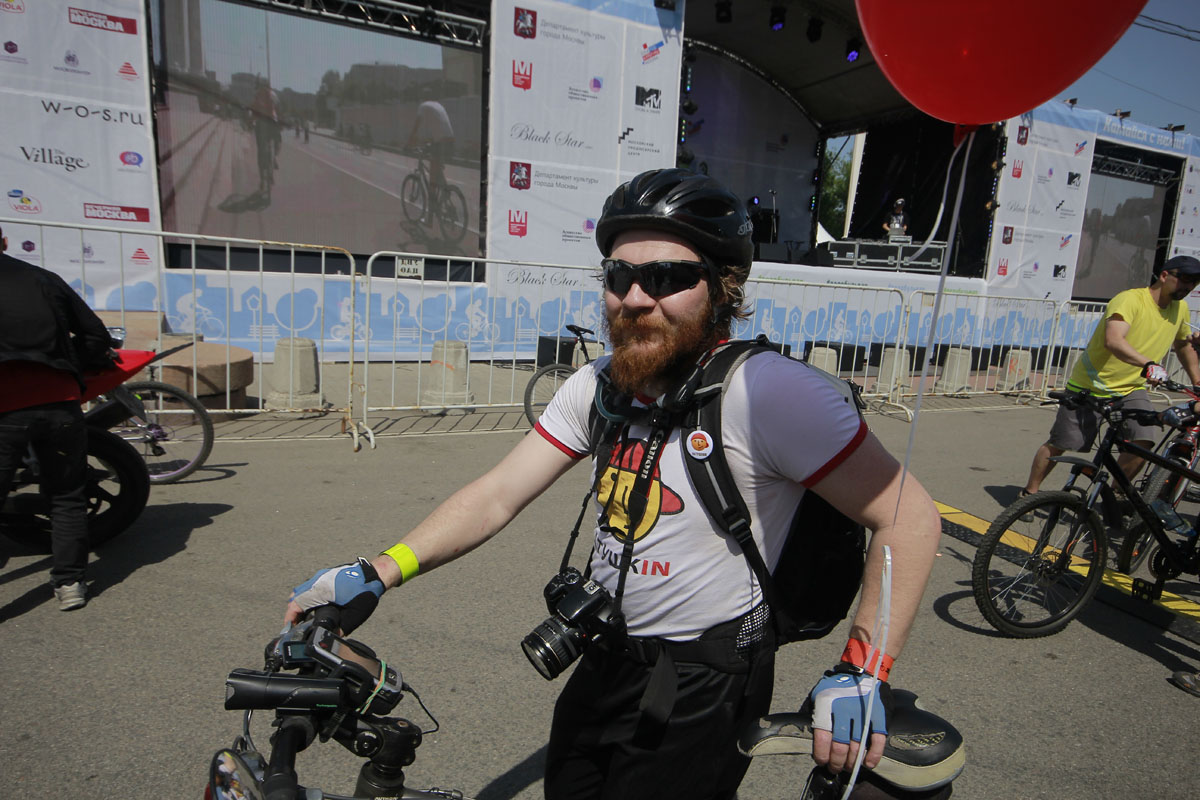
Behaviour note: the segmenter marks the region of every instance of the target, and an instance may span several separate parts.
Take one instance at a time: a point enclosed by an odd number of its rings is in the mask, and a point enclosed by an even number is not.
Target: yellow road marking
[[[1164,590],[1160,599],[1153,604],[1172,613],[1200,622],[1200,604],[1176,594]],[[943,519],[982,535],[989,529],[990,523],[966,512],[940,502],[934,501]],[[1105,568],[1102,580],[1104,584],[1120,591],[1127,595],[1132,595],[1132,578],[1120,572]],[[1032,539],[1009,530],[1002,539],[1004,543],[1027,552],[1032,551]],[[1072,562],[1083,563],[1082,559],[1075,557]],[[1081,571],[1079,567],[1073,566],[1072,570]]]

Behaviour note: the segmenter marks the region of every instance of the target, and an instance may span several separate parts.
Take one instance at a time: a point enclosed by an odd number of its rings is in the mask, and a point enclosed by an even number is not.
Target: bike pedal
[[[1155,602],[1160,600],[1162,595],[1163,587],[1157,582],[1152,583],[1142,578],[1134,578],[1132,582],[1131,593],[1134,598],[1148,602]]]

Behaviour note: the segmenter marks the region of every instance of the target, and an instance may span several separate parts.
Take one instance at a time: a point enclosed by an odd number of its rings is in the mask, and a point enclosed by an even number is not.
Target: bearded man
[[[560,695],[550,733],[544,785],[547,798],[733,798],[750,761],[735,748],[738,732],[770,708],[775,652],[762,590],[738,547],[712,521],[689,481],[679,428],[665,435],[630,415],[601,464],[590,433],[598,396],[598,381],[610,381],[632,408],[656,409],[706,355],[729,339],[732,320],[748,316],[743,290],[752,261],[751,226],[745,205],[715,179],[676,168],[644,172],[618,187],[607,200],[595,231],[602,261],[606,322],[613,353],[576,372],[559,390],[536,425],[495,468],[454,494],[395,546],[374,559],[324,570],[294,590],[285,619],[295,621],[310,608],[330,603],[342,606],[344,629],[365,620],[383,591],[463,555],[493,536],[581,458],[593,456],[591,494],[597,514],[588,576],[619,603],[621,627],[590,642]],[[748,358],[733,375],[723,399],[722,435],[732,475],[749,508],[755,543],[773,570],[803,493],[811,490],[872,532],[860,602],[838,679],[868,695],[880,685],[862,670],[879,595],[883,545],[893,550],[891,617],[885,667],[899,655],[918,607],[939,541],[940,518],[929,496],[910,475],[900,488],[903,472],[836,388],[805,365],[773,352]],[[827,724],[814,738],[814,759],[836,773],[853,763],[866,724],[860,718],[844,720],[856,735],[836,741]],[[651,473],[645,454],[656,450],[656,496],[673,499],[650,508],[614,478],[623,469]],[[728,661],[719,666],[684,655],[693,642],[727,649]],[[865,764],[878,764],[886,739],[874,716]],[[670,570],[629,570],[630,560],[670,565]]]

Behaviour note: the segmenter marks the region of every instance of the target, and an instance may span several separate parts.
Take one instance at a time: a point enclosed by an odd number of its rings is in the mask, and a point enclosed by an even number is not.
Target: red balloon
[[[886,77],[907,100],[927,114],[945,121],[966,124],[983,124],[1018,116],[1048,100],[1070,85],[1105,55],[1139,14],[1146,0],[975,0],[856,0],[858,15],[871,53]]]

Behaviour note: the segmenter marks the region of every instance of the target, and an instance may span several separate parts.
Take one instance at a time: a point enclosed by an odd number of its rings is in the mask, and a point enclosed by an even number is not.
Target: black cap
[[[1166,261],[1160,271],[1164,271],[1173,272],[1181,276],[1194,277],[1200,277],[1200,260],[1194,257],[1186,255],[1178,255]]]
[[[898,206],[901,207],[905,205],[905,201],[904,198],[897,198],[894,203],[894,206]]]

